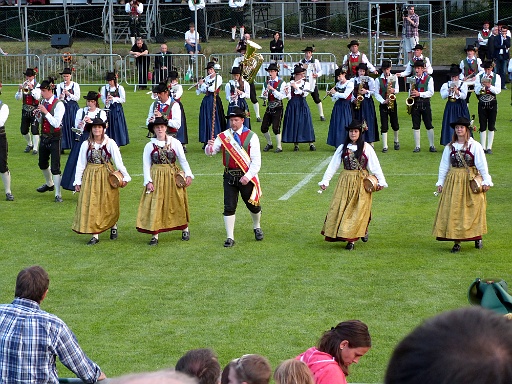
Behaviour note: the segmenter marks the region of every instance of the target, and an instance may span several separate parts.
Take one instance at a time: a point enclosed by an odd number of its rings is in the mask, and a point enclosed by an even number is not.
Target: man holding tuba
[[[26,78],[23,84],[19,84],[19,88],[15,96],[16,100],[22,100],[23,102],[20,132],[27,141],[27,145],[24,151],[26,153],[33,151],[33,155],[37,155],[39,144],[39,122],[35,117],[34,112],[38,105],[41,94],[38,83],[35,78],[38,69],[31,68],[27,68],[24,74]]]
[[[375,80],[375,98],[380,103],[379,107],[381,126],[381,131],[383,146],[382,152],[385,153],[388,151],[387,136],[390,122],[394,133],[394,149],[399,151],[400,147],[398,135],[399,125],[396,101],[396,95],[399,91],[398,78],[390,73],[392,64],[390,60],[383,60],[381,68],[382,73],[380,77]]]

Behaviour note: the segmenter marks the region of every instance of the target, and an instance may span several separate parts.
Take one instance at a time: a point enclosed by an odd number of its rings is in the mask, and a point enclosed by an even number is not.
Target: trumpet
[[[408,114],[412,114],[412,109],[415,101],[413,100],[415,99],[409,96],[408,98],[406,100],[407,112]],[[416,88],[416,76],[412,77],[407,78],[406,82],[410,84],[410,89],[409,94],[410,96],[411,91],[415,90]]]
[[[23,94],[27,95],[30,94],[31,90],[31,88],[29,88],[29,85],[30,83],[27,79],[22,85],[22,90]]]

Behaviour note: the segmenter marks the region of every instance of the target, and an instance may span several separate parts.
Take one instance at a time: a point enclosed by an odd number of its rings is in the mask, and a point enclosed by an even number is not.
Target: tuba
[[[250,40],[246,40],[246,52],[243,59],[240,63],[242,73],[242,77],[249,83],[253,83],[262,64],[264,60],[262,55],[256,52],[263,48],[256,43]]]
[[[412,114],[412,110],[414,103],[414,98],[413,98],[409,96],[406,100],[407,112],[408,114]],[[409,77],[406,82],[410,84],[410,90],[409,94],[410,96],[410,92],[416,89],[416,78],[415,76],[413,77]]]

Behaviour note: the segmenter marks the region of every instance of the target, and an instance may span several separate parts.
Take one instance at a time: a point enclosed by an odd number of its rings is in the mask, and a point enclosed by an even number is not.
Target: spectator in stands
[[[346,384],[346,377],[349,373],[349,366],[354,363],[358,363],[361,357],[368,352],[371,347],[371,339],[367,325],[358,320],[351,320],[340,323],[324,333],[319,341],[318,346],[310,348],[295,359],[297,359],[307,364],[313,375],[317,384]]]
[[[413,55],[412,51],[414,46],[419,43],[419,16],[414,13],[415,9],[414,5],[409,5],[407,8],[407,14],[404,9],[403,22],[403,30],[404,50],[408,56],[408,60],[411,60]]]
[[[283,57],[282,53],[284,52],[284,44],[282,40],[280,39],[280,35],[277,31],[273,33],[273,38],[270,42],[270,52],[275,54],[271,56],[271,61],[277,62],[278,61],[282,61]]]
[[[177,372],[170,370],[162,370],[162,371],[143,373],[126,375],[121,377],[115,378],[109,381],[109,384],[198,384],[197,380],[179,372]]]
[[[496,73],[500,76],[502,81],[501,88],[503,89],[507,89],[505,83],[507,82],[508,76],[506,76],[508,70],[509,52],[510,47],[511,39],[507,34],[508,30],[508,26],[502,24],[500,36],[496,36],[493,41],[494,45],[494,55],[496,66]]]
[[[11,178],[9,169],[7,164],[8,148],[8,144],[5,129],[5,124],[9,115],[9,107],[0,100],[0,173],[4,186],[7,201],[13,201],[14,199],[10,186],[11,184]],[[0,95],[1,93],[1,86],[0,88]]]
[[[166,44],[161,44],[160,50],[155,57],[154,74],[153,83],[157,84],[161,82],[166,82],[169,72],[172,68],[172,53],[168,51],[168,48]]]
[[[488,55],[488,40],[491,35],[491,31],[489,28],[490,26],[489,21],[485,21],[484,20],[482,29],[478,34],[478,52],[479,58],[483,61],[487,59],[491,59],[493,58]]]
[[[229,384],[240,384],[244,383],[249,384],[267,384],[270,382],[271,374],[271,368],[270,364],[266,358],[260,355],[254,354],[248,354],[234,360],[230,366],[229,373]]]
[[[220,382],[221,368],[216,355],[211,349],[195,349],[189,351],[179,359],[175,366],[175,370],[191,376],[197,378],[199,384],[217,384]]]
[[[314,378],[311,371],[306,364],[298,360],[294,359],[290,359],[281,363],[276,369],[274,373],[274,380],[276,384],[315,384]]]
[[[185,46],[186,50],[190,55],[186,78],[190,79],[193,75],[193,69],[192,67],[196,60],[195,55],[197,49],[198,54],[201,50],[201,46],[199,42],[200,38],[199,32],[195,31],[195,25],[192,21],[189,25],[189,30],[185,34]]]
[[[129,34],[131,41],[132,46],[134,46],[136,42],[136,38],[141,38],[140,29],[140,16],[143,12],[143,4],[136,0],[132,0],[125,4],[125,11],[129,16]]]
[[[0,305],[0,381],[4,383],[58,383],[56,364],[57,357],[64,366],[74,373],[85,383],[93,383],[106,378],[100,367],[88,358],[80,347],[74,334],[62,320],[55,316],[40,309],[40,304],[47,296],[49,284],[49,275],[41,266],[31,266],[20,271],[17,277],[15,291],[15,298],[12,304]]]
[[[395,349],[388,364],[384,384],[465,384],[469,383],[490,384],[508,384],[512,382],[512,367],[510,363],[512,359],[512,328],[510,322],[505,317],[479,307],[473,307],[454,310],[443,313],[425,321],[402,340]]]
[[[237,25],[239,27],[240,35],[240,40],[244,40],[244,33],[245,29],[244,24],[244,6],[247,0],[228,0],[228,4],[230,8],[232,24],[231,31],[231,42],[235,41]]]
[[[494,56],[494,40],[499,34],[498,26],[495,25],[491,30],[491,34],[488,40],[487,47],[487,54],[488,60],[493,60]]]
[[[129,54],[135,58],[136,65],[138,73],[138,90],[147,90],[147,76],[150,64],[150,59],[147,45],[144,43],[142,38],[138,37],[136,40],[136,44],[131,47]]]

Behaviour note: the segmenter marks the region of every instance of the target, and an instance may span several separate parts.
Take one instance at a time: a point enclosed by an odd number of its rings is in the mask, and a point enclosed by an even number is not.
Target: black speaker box
[[[70,35],[66,34],[53,34],[51,37],[51,47],[58,49],[66,48],[67,47],[71,47],[73,42],[72,43],[72,38]]]

